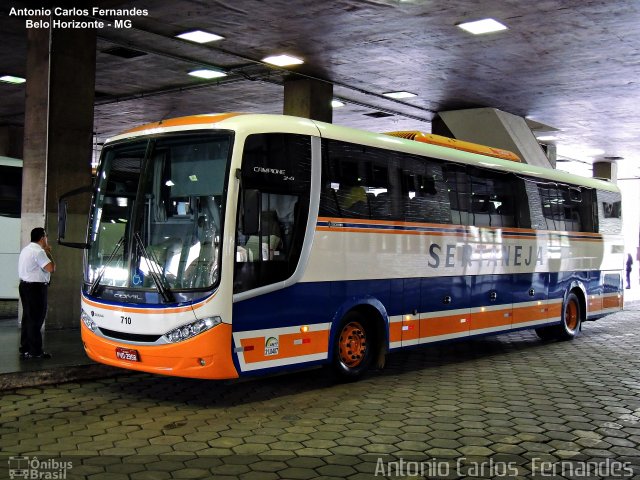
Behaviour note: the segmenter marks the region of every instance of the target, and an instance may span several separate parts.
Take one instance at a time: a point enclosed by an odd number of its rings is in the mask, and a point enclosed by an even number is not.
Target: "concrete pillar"
[[[593,164],[593,177],[598,178],[609,180],[613,183],[617,183],[617,165],[615,162],[607,161],[598,161]]]
[[[432,122],[432,133],[503,149],[509,150],[517,154],[523,162],[534,165],[549,168],[555,167],[540,146],[536,138],[524,118],[493,108],[477,108],[453,111],[439,112]]]
[[[82,279],[82,251],[57,246],[55,241],[57,234],[57,202],[60,195],[68,191],[90,183],[91,177],[90,169],[95,75],[96,35],[94,30],[28,29],[23,185],[21,245],[27,245],[32,227],[44,226],[48,232],[58,270],[52,276],[52,284],[49,290],[49,308],[46,324],[47,329],[77,327],[80,314],[80,290]],[[79,211],[70,210],[69,237],[86,228],[86,205]]]
[[[329,83],[311,79],[291,77],[285,80],[284,85],[284,103],[283,114],[297,116],[330,123],[332,122],[332,108],[331,103],[333,96],[333,85]]]
[[[0,156],[4,156],[13,158],[22,159],[23,155],[24,128],[20,126],[7,125],[5,126],[0,126]]]

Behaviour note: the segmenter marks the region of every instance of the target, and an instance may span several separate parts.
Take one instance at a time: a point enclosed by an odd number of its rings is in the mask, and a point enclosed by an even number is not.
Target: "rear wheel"
[[[376,342],[374,330],[370,326],[370,322],[367,322],[362,315],[357,312],[349,312],[342,320],[338,328],[333,347],[333,368],[338,377],[344,380],[355,380],[361,377],[371,365],[374,355],[374,350]]]
[[[535,330],[537,335],[544,340],[549,340],[553,339],[560,340],[570,340],[576,337],[580,331],[581,319],[581,312],[580,301],[575,293],[569,293],[562,309],[562,324],[546,327],[542,327]]]
[[[579,333],[581,322],[581,314],[580,303],[577,295],[573,293],[569,293],[563,308],[562,323],[558,327],[558,331],[557,338],[560,340],[570,340],[576,337]]]

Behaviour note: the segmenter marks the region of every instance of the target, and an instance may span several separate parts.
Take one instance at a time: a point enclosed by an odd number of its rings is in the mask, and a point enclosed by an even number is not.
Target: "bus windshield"
[[[231,148],[231,134],[201,134],[163,136],[155,139],[136,140],[105,147],[97,177],[97,182],[91,214],[90,241],[85,281],[92,285],[91,294],[101,286],[111,286],[138,289],[157,289],[165,299],[170,300],[165,293],[174,290],[205,289],[218,285],[225,187]]]

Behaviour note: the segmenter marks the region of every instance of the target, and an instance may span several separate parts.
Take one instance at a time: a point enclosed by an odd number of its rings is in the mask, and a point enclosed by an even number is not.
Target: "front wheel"
[[[355,380],[361,377],[371,365],[374,356],[375,340],[375,334],[369,323],[364,319],[362,315],[356,312],[349,312],[341,321],[336,334],[333,347],[333,370],[341,380]]]

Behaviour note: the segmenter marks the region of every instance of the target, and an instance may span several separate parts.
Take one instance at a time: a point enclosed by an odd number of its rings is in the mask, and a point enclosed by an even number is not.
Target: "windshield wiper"
[[[124,241],[125,236],[122,236],[117,243],[107,260],[103,265],[101,269],[89,288],[88,293],[90,295],[94,295],[103,277],[107,267],[112,261],[115,256],[121,247]]]
[[[162,280],[166,280],[162,272],[158,273],[154,267],[153,262],[149,255],[138,233],[134,233],[134,237],[140,250],[143,254],[149,269],[149,272],[160,294],[165,301],[169,303],[174,302],[175,300],[174,296],[170,289]],[[160,263],[156,263],[156,268]]]

